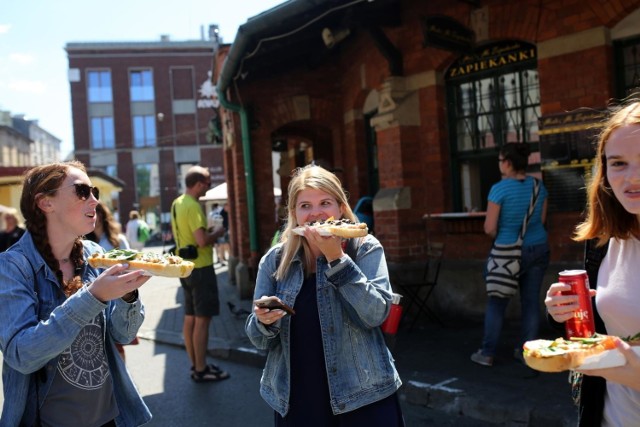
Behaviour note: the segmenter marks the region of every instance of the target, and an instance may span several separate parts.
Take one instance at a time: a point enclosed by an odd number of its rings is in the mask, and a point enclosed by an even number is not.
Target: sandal
[[[211,363],[211,364],[206,365],[208,369],[214,372],[223,372],[221,368],[216,365]],[[192,373],[196,372],[195,371],[195,367],[193,366],[191,366],[190,371]]]
[[[205,369],[201,372],[199,372],[194,370],[191,375],[191,379],[196,382],[214,382],[223,380],[229,378],[230,376],[227,372],[223,371],[215,365],[207,365]]]

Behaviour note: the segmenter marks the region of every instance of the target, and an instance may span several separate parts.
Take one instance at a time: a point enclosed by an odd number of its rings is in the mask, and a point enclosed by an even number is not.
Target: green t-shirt
[[[203,210],[200,204],[196,199],[189,195],[183,194],[173,201],[171,215],[172,230],[176,244],[179,248],[191,245],[197,246],[198,252],[198,257],[191,261],[195,263],[195,268],[200,268],[213,265],[213,251],[212,246],[200,247],[196,243],[193,232],[199,228],[207,230],[207,220]],[[174,217],[174,208],[175,210],[175,220]]]

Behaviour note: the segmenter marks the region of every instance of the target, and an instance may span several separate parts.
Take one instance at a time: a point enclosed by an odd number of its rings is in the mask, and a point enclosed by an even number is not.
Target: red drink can
[[[563,295],[578,295],[579,309],[574,312],[574,317],[565,322],[566,334],[567,338],[574,337],[591,337],[595,332],[595,327],[592,300],[588,290],[590,289],[588,276],[585,270],[566,270],[559,273],[559,280],[560,282],[571,286],[571,290],[562,292]]]
[[[400,304],[400,300],[402,297],[402,295],[393,293],[392,296],[392,303],[390,311],[388,316],[382,324],[381,328],[383,332],[394,336],[397,332],[402,315],[402,307]]]

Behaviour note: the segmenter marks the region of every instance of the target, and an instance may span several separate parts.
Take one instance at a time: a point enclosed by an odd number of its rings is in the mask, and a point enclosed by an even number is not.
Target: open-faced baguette
[[[579,368],[587,357],[599,354],[615,348],[615,342],[611,336],[597,334],[590,338],[581,338],[575,337],[568,340],[561,338],[552,341],[540,339],[526,342],[523,347],[523,354],[526,364],[530,367],[536,370],[546,372],[558,372],[575,369]]]
[[[307,225],[317,230],[319,234],[326,236],[333,235],[344,238],[352,238],[363,237],[368,234],[368,228],[366,223],[356,223],[347,219],[333,220],[335,218],[331,217],[326,220],[313,222]],[[304,230],[304,226],[300,226],[293,229],[293,232],[303,236]]]
[[[98,268],[108,268],[114,265],[125,263],[129,264],[129,269],[134,270],[140,269],[152,275],[159,276],[179,278],[189,277],[195,266],[193,262],[187,261],[178,256],[172,255],[161,255],[150,252],[142,252],[129,249],[125,250],[115,249],[103,253],[94,253],[88,259],[89,264],[93,267]]]

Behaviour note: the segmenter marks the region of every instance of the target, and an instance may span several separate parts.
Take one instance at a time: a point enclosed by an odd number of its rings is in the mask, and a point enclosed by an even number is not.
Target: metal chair
[[[415,305],[417,309],[408,330],[412,330],[420,317],[424,315],[441,325],[444,325],[442,321],[428,305],[429,299],[437,285],[444,249],[444,243],[438,242],[432,242],[427,245],[427,258],[425,261],[423,272],[420,281],[408,281],[400,279],[395,279],[395,284],[404,296],[407,302],[404,308],[404,317],[408,316],[412,307]]]

